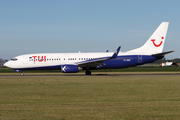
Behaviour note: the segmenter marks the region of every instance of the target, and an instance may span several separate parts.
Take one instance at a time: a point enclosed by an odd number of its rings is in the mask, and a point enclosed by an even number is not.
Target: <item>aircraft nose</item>
[[[8,67],[10,67],[10,62],[6,62],[3,66]]]

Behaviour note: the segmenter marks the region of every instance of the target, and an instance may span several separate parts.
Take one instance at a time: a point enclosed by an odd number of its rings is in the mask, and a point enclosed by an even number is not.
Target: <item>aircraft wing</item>
[[[119,46],[112,56],[111,57],[101,58],[97,58],[93,60],[82,61],[82,62],[77,63],[79,67],[96,67],[100,65],[104,65],[104,63],[103,62],[108,60],[116,58],[119,52],[121,47]]]

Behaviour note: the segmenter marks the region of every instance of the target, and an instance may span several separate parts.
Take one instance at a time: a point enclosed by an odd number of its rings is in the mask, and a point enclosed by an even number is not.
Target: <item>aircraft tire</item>
[[[24,76],[24,75],[23,71],[21,74],[20,72],[20,76]]]
[[[85,74],[87,75],[91,75],[91,71],[86,71]]]

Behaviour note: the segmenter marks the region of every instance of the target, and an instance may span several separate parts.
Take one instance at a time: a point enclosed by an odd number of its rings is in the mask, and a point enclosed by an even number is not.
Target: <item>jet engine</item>
[[[62,72],[65,73],[77,73],[79,69],[77,65],[62,65],[61,68]]]

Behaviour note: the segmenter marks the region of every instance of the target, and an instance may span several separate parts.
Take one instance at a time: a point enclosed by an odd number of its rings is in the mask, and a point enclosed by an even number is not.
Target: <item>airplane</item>
[[[64,73],[76,73],[80,70],[86,70],[85,73],[87,75],[91,75],[91,71],[89,70],[102,69],[115,69],[131,67],[144,64],[146,63],[150,63],[157,60],[162,58],[167,54],[168,54],[175,51],[162,52],[163,50],[164,45],[168,27],[169,26],[169,22],[162,22],[159,26],[151,36],[146,42],[144,45],[136,49],[131,50],[126,52],[121,52],[120,49],[120,45],[114,53],[110,52],[106,52],[86,53],[80,53],[82,52],[76,53],[47,53],[29,54],[21,55],[13,58],[9,61],[4,64],[4,66],[14,69],[16,72],[20,72],[20,75],[24,75],[23,71],[26,70],[32,70],[53,69],[57,69],[63,72]]]

